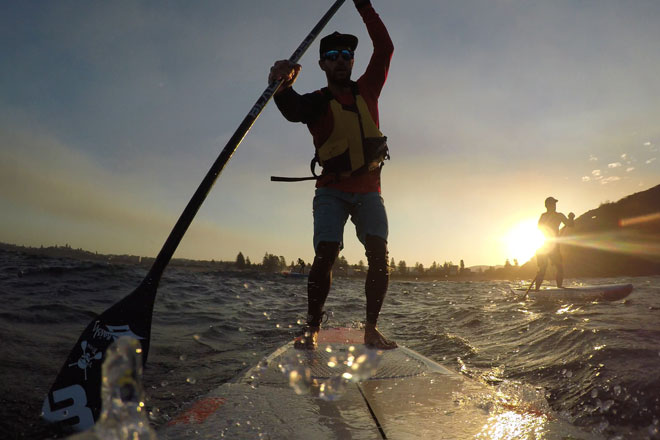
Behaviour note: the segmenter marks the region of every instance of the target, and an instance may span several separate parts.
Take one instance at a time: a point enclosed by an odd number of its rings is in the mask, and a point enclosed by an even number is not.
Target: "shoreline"
[[[510,281],[514,282],[529,281],[535,276],[536,268],[532,262],[528,262],[521,266],[514,266],[494,268],[489,269],[484,272],[475,272],[469,271],[463,274],[449,275],[428,272],[421,274],[410,268],[408,273],[403,274],[396,270],[392,270],[390,274],[390,280],[405,281],[423,281],[427,282],[460,281],[466,282],[475,281]],[[63,246],[36,247],[22,246],[0,242],[0,250],[32,256],[60,258],[109,264],[116,264],[143,267],[148,270],[156,258],[130,255],[101,254],[81,249],[74,249],[67,245]],[[276,275],[281,273],[263,269],[261,264],[253,264],[249,267],[241,268],[236,267],[235,261],[196,260],[173,258],[167,266],[174,268],[199,272],[224,272],[231,276],[243,276],[258,277]],[[352,269],[348,270],[342,267],[334,269],[334,276],[343,278],[362,279],[366,278],[366,273]],[[596,277],[601,278],[628,276],[637,276],[622,274],[610,274]],[[554,275],[550,270],[546,275],[546,281],[554,280]],[[569,274],[568,278],[594,278],[594,277],[574,275]]]

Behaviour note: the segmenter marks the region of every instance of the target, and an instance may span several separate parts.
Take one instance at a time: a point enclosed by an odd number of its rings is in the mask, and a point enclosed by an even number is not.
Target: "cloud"
[[[589,156],[589,161],[598,161],[598,158],[596,156],[592,155]]]
[[[591,181],[591,178],[588,176],[583,176],[582,179],[583,182],[587,182]]]
[[[633,167],[628,167],[626,170],[626,172],[631,172],[636,169]]]
[[[130,189],[120,177],[113,178],[83,155],[71,149],[55,139],[39,134],[8,130],[3,132],[0,142],[2,149],[0,155],[0,199],[4,199],[24,208],[38,209],[50,215],[63,216],[81,221],[119,222],[126,225],[144,222],[148,219],[153,220],[153,215],[144,213],[153,212],[153,207],[143,201],[132,199]],[[142,206],[142,209],[130,209]]]
[[[3,234],[8,237],[30,236],[35,241],[58,243],[62,240],[92,249],[107,252],[134,252],[154,255],[174,224],[176,214],[155,203],[141,189],[147,184],[129,176],[112,175],[82,154],[51,137],[40,134],[14,131],[0,130],[0,210],[9,210],[3,224],[12,226],[12,232]],[[224,235],[221,229],[203,222],[196,222],[194,236],[216,237]],[[53,224],[50,231],[36,226],[44,222]],[[10,223],[19,216],[25,219],[20,223]],[[85,242],[91,238],[94,242]]]
[[[652,158],[651,158],[645,161],[647,162],[644,163],[649,164],[650,164],[656,160],[656,158],[654,157]]]
[[[600,180],[600,183],[603,185],[607,184],[621,180],[619,177],[615,176],[611,176],[611,177],[604,178]]]
[[[608,164],[608,168],[617,168],[622,166],[623,165],[619,162],[614,162],[616,163],[612,163]]]
[[[591,174],[596,178],[600,178],[601,176],[601,170],[597,169],[596,169],[591,172]]]

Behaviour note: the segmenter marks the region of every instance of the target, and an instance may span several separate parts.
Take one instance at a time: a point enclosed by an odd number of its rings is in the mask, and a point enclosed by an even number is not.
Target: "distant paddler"
[[[563,264],[558,237],[560,236],[560,224],[565,224],[561,231],[568,227],[573,227],[575,215],[571,212],[567,217],[562,213],[556,211],[556,205],[558,200],[553,197],[548,197],[545,201],[545,206],[547,211],[540,216],[538,223],[539,228],[545,236],[545,244],[537,251],[536,255],[538,271],[530,286],[536,283],[535,290],[539,290],[545,275],[549,260],[552,262],[556,269],[556,283],[558,288],[563,288]]]

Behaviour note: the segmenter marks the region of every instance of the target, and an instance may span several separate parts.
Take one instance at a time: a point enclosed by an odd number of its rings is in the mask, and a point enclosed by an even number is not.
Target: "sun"
[[[537,226],[537,220],[533,219],[528,219],[521,222],[512,227],[504,238],[504,241],[507,247],[507,254],[509,258],[517,260],[521,265],[531,259],[537,250],[543,245],[545,240],[544,236]]]

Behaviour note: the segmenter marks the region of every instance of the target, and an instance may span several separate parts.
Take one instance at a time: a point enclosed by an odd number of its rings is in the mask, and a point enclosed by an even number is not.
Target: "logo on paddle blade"
[[[84,370],[85,381],[87,381],[87,369],[91,367],[93,361],[102,359],[103,353],[94,347],[90,345],[89,346],[87,341],[81,341],[82,354],[78,361],[73,363],[69,364],[69,366],[77,365],[80,369]]]
[[[129,325],[102,325],[101,321],[96,321],[92,331],[92,338],[104,341],[114,341],[123,336],[128,336],[140,340],[145,339],[135,334],[131,329]],[[92,368],[94,361],[103,359],[104,348],[99,348],[93,345],[84,339],[81,343],[82,352],[80,358],[75,362],[69,364],[69,367],[76,366],[84,371],[84,380],[87,381],[87,370]]]
[[[143,340],[144,338],[137,335],[130,329],[129,325],[105,325],[103,329],[101,321],[96,321],[94,325],[93,332],[93,337],[99,339],[111,340],[113,341],[117,339],[122,336],[128,336],[139,340]]]

